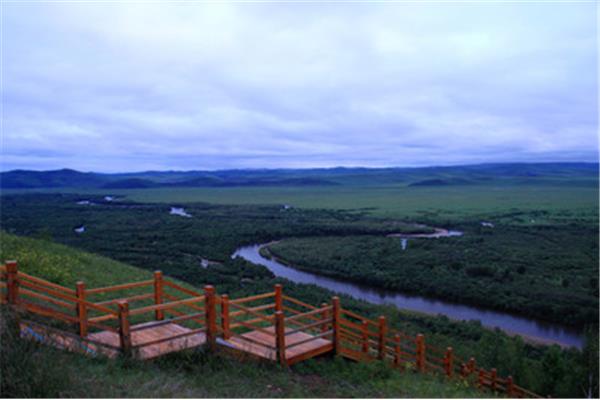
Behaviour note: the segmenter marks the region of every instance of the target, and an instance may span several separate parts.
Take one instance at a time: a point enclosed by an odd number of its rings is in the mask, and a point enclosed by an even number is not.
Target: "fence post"
[[[7,302],[13,305],[17,304],[18,300],[18,293],[19,287],[17,274],[18,270],[17,261],[6,261],[7,290]]]
[[[275,322],[276,340],[277,358],[282,366],[287,366],[286,356],[285,351],[285,317],[283,311],[275,311]]]
[[[378,347],[378,359],[380,360],[384,360],[385,358],[385,338],[387,331],[386,317],[384,316],[380,316],[379,318]]]
[[[480,368],[479,370],[478,377],[478,384],[480,388],[483,388],[484,384],[484,379],[485,375],[484,375],[485,373],[483,369],[484,368]]]
[[[476,367],[476,362],[475,358],[471,357],[468,362],[467,367],[468,365],[468,370],[467,374],[469,375],[473,373],[475,371]]]
[[[205,308],[206,340],[208,344],[210,349],[214,349],[216,344],[216,335],[217,331],[216,326],[216,319],[215,296],[215,291],[214,287],[210,285],[206,285],[204,288],[205,298]]]
[[[118,301],[119,330],[119,334],[121,349],[123,353],[127,357],[131,355],[131,351],[132,345],[130,329],[129,314],[129,306],[127,301]]]
[[[341,351],[341,343],[340,316],[341,318],[340,311],[340,302],[339,297],[336,296],[332,298],[332,302],[333,336],[333,340],[334,354],[339,355]]]
[[[163,303],[163,276],[162,271],[158,270],[154,272],[154,301],[156,305]],[[155,310],[155,320],[164,320],[164,310]]]
[[[282,285],[280,284],[276,284],[274,285],[275,295],[275,311],[283,311]]]
[[[400,366],[401,358],[401,339],[399,333],[394,336],[395,347],[394,345],[394,364],[396,367]]]
[[[420,373],[425,371],[425,339],[423,334],[418,334],[416,337],[416,363],[417,369]]]
[[[506,389],[507,397],[511,398],[512,396],[513,398],[513,392],[514,384],[512,376],[508,376],[506,380]]]
[[[88,332],[87,313],[87,308],[84,302],[85,300],[85,283],[82,281],[78,281],[76,284],[76,297],[78,298],[77,309],[77,314],[79,322],[79,333],[82,338],[87,336]]]
[[[227,294],[221,295],[221,322],[223,334],[223,339],[227,340],[231,337],[230,330],[229,307],[229,298]]]
[[[368,325],[368,321],[364,320],[363,320],[361,325],[362,341],[361,349],[363,354],[363,359],[368,359],[369,353],[369,344]]]
[[[321,333],[325,333],[326,332],[329,330],[329,325],[328,323],[324,323],[321,327]],[[327,320],[328,318],[328,311],[326,310],[325,309],[322,313],[322,317],[321,315],[322,320]],[[328,306],[328,304],[326,303],[322,303],[321,306],[323,308]]]
[[[452,377],[453,373],[454,366],[453,357],[453,348],[451,347],[447,347],[444,360],[445,370],[446,374],[448,377]]]
[[[495,368],[492,368],[490,372],[491,372],[491,387],[492,391],[495,391],[496,389],[497,371]]]

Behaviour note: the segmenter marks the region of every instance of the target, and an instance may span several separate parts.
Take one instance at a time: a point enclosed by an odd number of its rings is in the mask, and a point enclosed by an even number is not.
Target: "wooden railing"
[[[480,388],[505,394],[509,397],[542,397],[515,384],[512,377],[499,377],[495,369],[478,368],[475,358],[465,360],[456,355],[451,347],[442,348],[427,342],[423,334],[412,336],[389,327],[385,315],[373,320],[341,307],[339,298],[333,297],[330,303],[323,303],[318,307],[285,295],[281,285],[275,285],[274,291],[232,300],[228,295],[217,295],[213,286],[205,286],[203,293],[182,286],[164,278],[160,270],[154,273],[153,279],[105,287],[88,289],[84,282],[78,282],[73,290],[19,271],[16,262],[10,261],[0,267],[0,301],[54,321],[74,325],[78,336],[83,340],[127,354],[157,344],[203,333],[209,346],[214,348],[219,337],[226,341],[236,340],[251,346],[259,346],[274,355],[275,359],[284,366],[315,356],[316,352],[307,352],[288,359],[289,350],[319,340],[326,340],[332,353],[361,362],[380,360],[394,368],[414,370],[421,373],[439,373],[451,378],[462,379]],[[132,342],[132,333],[154,328],[171,323],[188,325],[188,330],[168,337],[142,342]],[[116,333],[119,337],[119,346],[113,346],[90,339],[90,332],[99,330]],[[258,332],[265,336],[260,340],[247,336],[247,332]],[[145,303],[135,309],[129,306],[140,302]],[[104,296],[103,300],[91,301],[95,296]],[[151,287],[150,293],[141,291]],[[298,340],[298,333],[305,334]],[[288,342],[295,334],[295,340]]]

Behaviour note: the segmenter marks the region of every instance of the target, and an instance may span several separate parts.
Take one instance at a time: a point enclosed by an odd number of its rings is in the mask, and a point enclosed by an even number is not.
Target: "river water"
[[[273,259],[267,259],[260,254],[260,248],[269,244],[257,244],[238,248],[231,258],[239,256],[252,263],[265,266],[277,276],[288,279],[296,283],[313,284],[340,294],[345,294],[357,299],[380,305],[393,305],[400,309],[415,311],[436,315],[441,314],[456,320],[479,320],[483,326],[490,328],[498,328],[510,334],[518,334],[528,339],[547,344],[555,343],[565,347],[573,347],[581,348],[583,344],[583,334],[578,330],[573,328],[492,310],[419,296],[404,294],[397,291],[390,291],[328,277],[298,270],[287,266]]]

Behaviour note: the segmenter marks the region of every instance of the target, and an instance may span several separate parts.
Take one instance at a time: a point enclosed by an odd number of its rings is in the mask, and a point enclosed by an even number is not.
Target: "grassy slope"
[[[393,371],[376,363],[365,365],[327,359],[313,360],[294,367],[292,373],[273,365],[248,361],[239,362],[227,357],[196,352],[179,353],[154,362],[130,362],[93,359],[15,340],[5,329],[2,333],[2,358],[0,362],[0,386],[3,397],[246,397],[479,397],[482,393],[466,387],[460,382],[447,382],[440,378]],[[79,279],[85,280],[89,286],[102,286],[147,278],[150,273],[106,258],[86,253],[45,241],[18,237],[0,232],[0,259],[18,259],[22,270],[65,285],[72,285]],[[51,365],[61,365],[59,370]]]

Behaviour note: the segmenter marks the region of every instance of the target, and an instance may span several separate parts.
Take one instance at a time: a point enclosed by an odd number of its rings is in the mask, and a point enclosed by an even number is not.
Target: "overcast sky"
[[[2,168],[52,169],[66,167],[89,171],[135,171],[153,169],[208,169],[351,166],[417,166],[519,161],[598,161],[597,14],[595,2],[534,3],[496,2],[301,3],[153,2],[110,3],[36,2],[21,1],[3,2],[2,30],[3,114]]]

